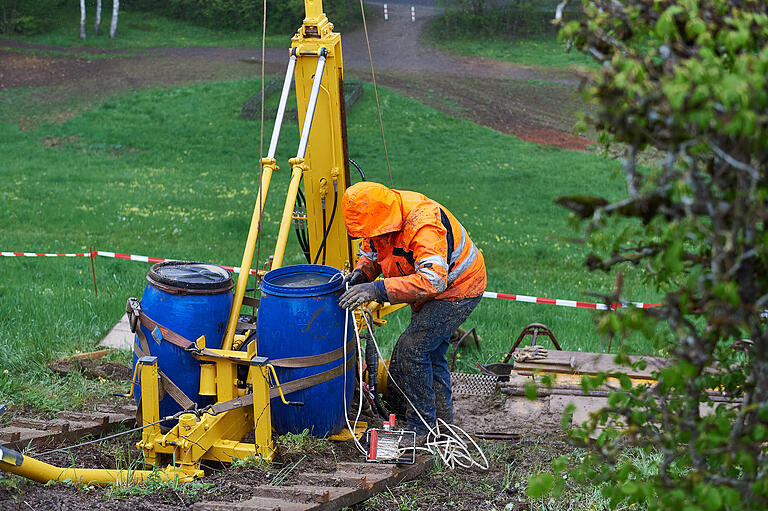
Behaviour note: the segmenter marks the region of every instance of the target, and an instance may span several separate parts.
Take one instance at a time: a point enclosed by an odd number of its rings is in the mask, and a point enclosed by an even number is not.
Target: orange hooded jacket
[[[465,229],[449,211],[438,203],[417,192],[394,190],[378,183],[360,182],[347,189],[342,200],[342,210],[349,236],[363,238],[360,248],[360,256],[356,268],[362,270],[371,282],[381,273],[386,278],[376,284],[383,287],[390,303],[411,302],[417,311],[420,303],[430,299],[457,300],[480,296],[486,289],[486,274],[483,256],[469,237]]]

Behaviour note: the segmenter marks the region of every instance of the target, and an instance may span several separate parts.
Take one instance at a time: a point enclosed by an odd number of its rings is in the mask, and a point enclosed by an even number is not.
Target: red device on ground
[[[367,433],[367,440],[369,445],[369,449],[366,458],[368,462],[385,463],[402,463],[411,464],[415,463],[415,444],[416,434],[414,431],[398,430],[393,429],[395,425],[395,414],[390,414],[389,421],[384,421],[382,429],[371,428]]]

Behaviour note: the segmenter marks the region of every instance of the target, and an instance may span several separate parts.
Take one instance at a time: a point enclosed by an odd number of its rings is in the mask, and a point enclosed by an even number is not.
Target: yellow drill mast
[[[322,8],[322,0],[305,0],[305,17],[301,27],[292,39],[289,61],[276,120],[267,156],[262,159],[262,180],[241,265],[223,348],[230,349],[234,341],[235,333],[259,232],[261,218],[272,174],[277,168],[275,157],[281,125],[290,86],[290,79],[294,75],[301,136],[296,156],[290,159],[291,176],[273,259],[272,269],[282,265],[300,183],[303,178],[307,205],[307,222],[310,252],[313,263],[324,244],[325,264],[341,269],[352,266],[353,256],[341,213],[341,197],[349,184],[348,158],[343,89],[343,66],[340,33],[335,33]]]
[[[181,412],[172,418],[159,416],[158,357],[146,356],[141,358],[135,368],[134,381],[138,377],[141,388],[142,438],[137,445],[144,455],[146,463],[156,466],[154,470],[110,470],[55,467],[0,446],[0,469],[42,482],[69,479],[86,483],[134,482],[153,478],[182,481],[201,476],[200,461],[206,459],[224,461],[255,455],[271,462],[274,452],[271,437],[270,399],[279,397],[287,404],[274,370],[267,359],[257,356],[255,343],[248,344],[248,351],[232,350],[233,343],[243,339],[235,333],[249,275],[272,173],[278,170],[275,155],[291,81],[295,74],[297,104],[300,122],[301,137],[296,156],[289,160],[292,172],[274,256],[273,269],[281,266],[300,182],[303,178],[307,201],[307,219],[310,250],[314,259],[325,239],[325,263],[341,270],[352,265],[352,252],[341,212],[341,197],[349,183],[343,91],[341,39],[323,12],[321,0],[305,0],[305,16],[302,26],[292,40],[289,62],[268,154],[261,160],[262,176],[222,349],[207,349],[205,337],[201,337],[185,350],[201,362],[201,394],[216,395],[216,404],[197,412]],[[246,386],[238,385],[237,366],[248,368]],[[166,433],[160,427],[161,422],[177,419],[177,423]],[[250,431],[254,431],[254,443],[245,443],[240,440]],[[270,389],[268,380],[270,371],[277,385]],[[173,461],[166,467],[161,469],[161,459]]]

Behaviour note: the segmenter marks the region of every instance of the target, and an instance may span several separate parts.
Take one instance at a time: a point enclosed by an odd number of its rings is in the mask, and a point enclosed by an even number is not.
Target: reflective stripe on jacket
[[[384,275],[384,285],[390,303],[421,302],[430,299],[458,300],[481,295],[486,288],[486,275],[483,257],[460,222],[445,207],[417,192],[392,190],[380,184],[363,182],[349,188],[342,201],[342,208],[349,235],[363,238],[360,247],[360,256],[357,265],[372,281],[380,274]]]

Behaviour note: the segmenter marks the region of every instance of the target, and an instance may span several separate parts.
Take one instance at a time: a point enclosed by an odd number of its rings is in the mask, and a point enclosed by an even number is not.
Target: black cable
[[[244,340],[242,345],[240,346],[239,351],[247,351],[247,348],[250,343],[251,342],[255,339],[256,333],[257,332],[254,328],[253,330],[249,330],[249,332]]]
[[[334,183],[334,201],[331,215],[329,223],[325,230],[323,238],[321,244],[315,257],[314,264],[316,264],[320,254],[321,250],[323,250],[323,254],[327,242],[327,238],[329,234],[334,221],[338,200],[338,191],[337,186],[335,181]]]
[[[371,334],[367,333],[360,336],[366,339],[365,354],[365,359],[368,370],[368,377],[369,397],[376,411],[383,420],[388,420],[389,414],[382,404],[378,392],[378,373],[379,359],[378,354],[371,338]],[[363,314],[371,314],[364,311]],[[373,323],[371,317],[371,324]]]
[[[300,219],[295,219],[294,222],[295,230],[300,247],[308,263],[311,263],[311,255],[308,238],[306,230],[306,226]],[[296,206],[293,210],[295,215],[298,207],[298,217],[306,213],[306,199],[302,190],[299,187],[297,197]]]
[[[354,160],[350,158],[349,161],[359,172],[361,176],[362,181],[366,181],[366,178],[364,173],[362,169]]]

